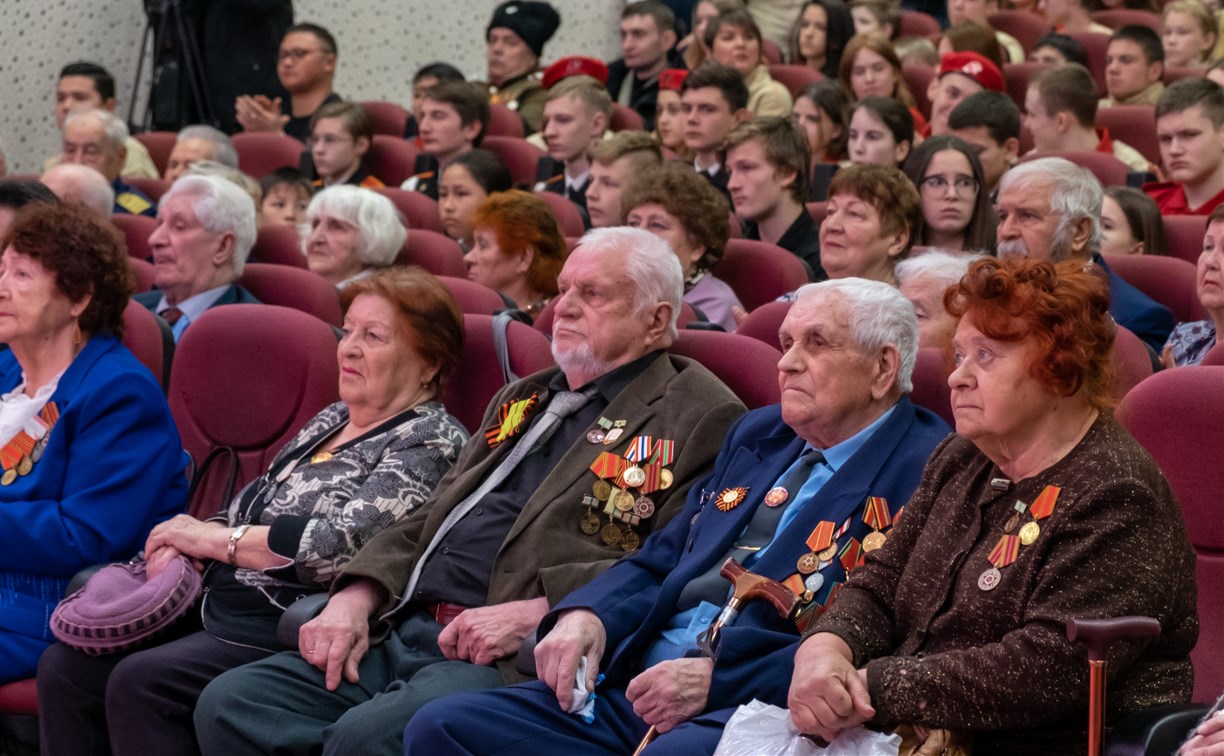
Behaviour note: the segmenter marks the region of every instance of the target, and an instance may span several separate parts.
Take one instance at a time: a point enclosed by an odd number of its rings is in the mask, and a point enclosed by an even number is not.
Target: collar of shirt
[[[576,176],[565,175],[565,188],[576,193],[581,193],[590,175],[590,171],[588,170]]]
[[[721,169],[721,163],[717,162],[712,163],[708,168],[702,169],[698,164],[697,160],[695,158],[693,165],[696,172],[700,174],[705,173],[712,177],[717,175]]]
[[[833,472],[837,472],[844,463],[857,453],[878,428],[883,425],[895,410],[896,404],[859,432],[849,438],[822,451],[825,459],[825,463]],[[804,452],[814,448],[810,443],[805,445]]]
[[[194,295],[179,303],[177,307],[186,321],[192,322],[217,301],[232,284],[227,283],[204,291],[198,294]],[[160,315],[172,307],[163,295],[157,306],[157,314]]]
[[[625,387],[643,373],[649,365],[662,354],[662,350],[655,350],[610,371],[592,380],[588,385],[593,385],[606,402],[610,402],[618,396]],[[562,370],[550,380],[548,387],[551,393],[562,391],[582,391],[586,386],[571,388]]]

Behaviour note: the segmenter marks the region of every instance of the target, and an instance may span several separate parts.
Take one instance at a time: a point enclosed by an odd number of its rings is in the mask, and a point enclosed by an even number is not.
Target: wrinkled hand
[[[1199,725],[1190,739],[1186,743],[1179,752],[1180,756],[1224,756],[1224,712],[1219,712]]]
[[[155,526],[148,536],[144,549],[147,558],[161,549],[168,546],[195,560],[216,558],[215,545],[210,538],[216,539],[219,530],[227,529],[227,525],[217,522],[206,523],[188,515],[178,515]]]
[[[151,580],[157,577],[165,568],[169,564],[182,554],[179,550],[171,546],[163,546],[152,552],[146,552],[145,558],[146,564],[146,577]],[[204,563],[198,559],[191,559],[192,565],[198,571],[203,571]]]
[[[862,723],[874,716],[866,681],[866,671],[854,669],[850,648],[838,637],[828,633],[818,633],[802,643],[796,655],[788,703],[793,723],[803,733],[817,735],[829,743],[842,731]]]
[[[235,106],[236,119],[245,131],[280,132],[290,119],[281,112],[282,102],[280,98],[271,99],[264,95],[244,95],[237,98]]]
[[[299,653],[312,665],[325,672],[325,688],[331,692],[339,686],[341,675],[350,683],[358,683],[358,665],[369,648],[369,616],[378,603],[367,584],[355,583],[332,596],[319,616],[302,626],[299,635]]]
[[[487,665],[517,652],[528,633],[534,631],[548,610],[547,598],[508,602],[501,604],[464,610],[457,618],[444,628],[438,639],[439,648],[447,659],[469,661],[478,665]]]
[[[593,690],[606,643],[606,632],[602,623],[593,612],[583,609],[575,609],[564,612],[556,624],[535,648],[537,677],[553,689],[562,710],[568,711],[573,702],[573,689],[580,658],[586,656],[588,660],[586,686],[588,691]]]
[[[742,326],[750,314],[742,307],[738,306],[732,306],[732,316],[737,329]]]
[[[643,721],[664,733],[685,722],[704,711],[707,703],[714,662],[709,657],[675,659],[662,662],[647,669],[632,680],[626,688],[626,697],[633,705],[634,711]]]

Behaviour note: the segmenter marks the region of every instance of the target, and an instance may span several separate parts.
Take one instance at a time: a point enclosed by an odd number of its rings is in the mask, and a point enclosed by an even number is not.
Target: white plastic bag
[[[792,723],[789,711],[754,700],[748,704],[740,706],[727,723],[714,756],[898,756],[901,740],[900,736],[878,733],[858,727],[845,731],[826,748],[819,748],[809,740],[801,736]]]

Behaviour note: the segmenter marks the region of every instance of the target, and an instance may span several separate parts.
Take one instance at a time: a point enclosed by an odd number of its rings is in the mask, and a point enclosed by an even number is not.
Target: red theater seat
[[[732,333],[688,329],[680,331],[679,337],[669,350],[673,354],[691,358],[703,365],[723,381],[750,410],[780,402],[777,364],[781,357],[779,350],[752,338]]]
[[[507,382],[494,349],[493,318],[487,315],[464,314],[465,338],[463,357],[455,371],[443,386],[442,400],[448,411],[463,423],[471,434],[482,433],[481,420],[491,399]],[[525,323],[510,321],[506,330],[509,365],[514,374],[521,378],[553,365],[549,341]]]

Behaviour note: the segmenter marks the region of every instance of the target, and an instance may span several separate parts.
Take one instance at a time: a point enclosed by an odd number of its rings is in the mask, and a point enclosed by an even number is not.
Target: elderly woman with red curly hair
[[[909,744],[925,742],[929,752],[966,753],[970,740],[975,754],[1084,753],[1087,740],[1087,667],[1083,648],[1066,640],[1067,620],[1144,614],[1161,622],[1161,637],[1155,644],[1117,643],[1110,654],[1109,722],[1140,709],[1188,701],[1193,683],[1189,653],[1197,637],[1193,552],[1173,494],[1153,460],[1110,415],[1110,351],[1116,328],[1108,314],[1109,292],[1104,279],[1079,263],[984,259],[975,262],[960,282],[945,291],[945,306],[959,321],[952,346],[956,367],[949,380],[957,431],[932,453],[920,485],[880,548],[870,552],[799,646],[789,699],[792,717],[800,730],[830,739],[860,722],[898,729]]]
[[[516,307],[534,318],[557,293],[556,279],[563,265],[567,251],[566,244],[552,211],[544,201],[530,193],[519,190],[510,190],[489,196],[475,211],[471,220],[473,247],[465,256],[469,278],[499,292]]]

